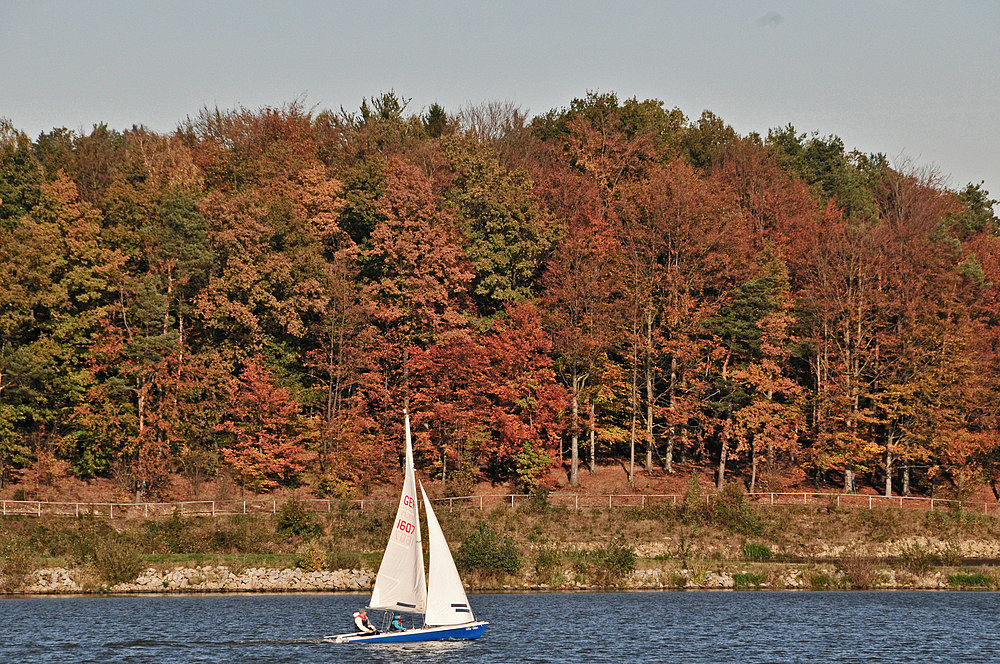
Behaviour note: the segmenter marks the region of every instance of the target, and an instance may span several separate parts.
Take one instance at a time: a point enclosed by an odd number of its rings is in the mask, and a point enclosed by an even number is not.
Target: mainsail
[[[370,602],[370,608],[392,611],[423,613],[426,607],[427,596],[416,491],[416,486],[409,417],[404,410],[405,418],[406,450],[404,484],[392,532],[375,581]]]
[[[428,528],[430,555],[429,585],[425,618],[425,624],[431,626],[457,625],[475,620],[461,580],[446,540],[426,494],[421,483],[420,488],[425,508]]]

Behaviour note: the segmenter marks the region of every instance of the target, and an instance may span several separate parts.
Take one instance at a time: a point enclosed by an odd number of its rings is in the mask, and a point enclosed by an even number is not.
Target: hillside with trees
[[[0,120],[0,482],[38,491],[63,476],[111,479],[118,494],[147,500],[165,494],[173,478],[227,476],[250,492],[300,486],[320,496],[353,497],[400,475],[403,404],[412,412],[417,463],[452,495],[464,495],[477,481],[512,482],[523,491],[544,490],[561,467],[572,485],[596,463],[618,462],[632,481],[640,474],[671,473],[679,462],[711,468],[719,488],[732,479],[759,492],[790,468],[819,486],[926,494],[996,486],[1000,468],[1000,231],[989,194],[979,184],[953,190],[933,170],[847,150],[840,139],[787,126],[743,137],[710,111],[692,119],[662,103],[592,93],[532,119],[509,102],[411,113],[404,98],[390,92],[363,101],[358,111],[310,111],[297,101],[278,108],[205,109],[168,134],[95,125],[89,134],[58,127],[33,139]]]

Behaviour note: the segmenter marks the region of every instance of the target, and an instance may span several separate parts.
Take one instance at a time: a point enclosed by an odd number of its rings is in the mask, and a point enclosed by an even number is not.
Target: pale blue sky
[[[428,0],[417,2],[235,2],[231,1],[123,2],[0,0],[0,114],[33,137],[56,126],[87,130],[101,120],[120,130],[139,123],[164,133],[201,108],[278,105],[303,96],[308,107],[356,110],[362,99],[392,89],[411,100],[410,110],[418,111],[436,101],[450,111],[487,100],[512,101],[533,115],[566,104],[590,90],[661,100],[694,118],[708,108],[744,134],[793,123],[799,131],[839,135],[850,148],[908,158],[920,166],[935,167],[956,187],[983,179],[994,198],[1000,198],[1000,2],[989,0],[912,1],[882,0],[825,2],[745,1],[528,2]]]

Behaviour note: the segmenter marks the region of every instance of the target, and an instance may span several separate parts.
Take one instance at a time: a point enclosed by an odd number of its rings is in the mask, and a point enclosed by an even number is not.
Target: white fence
[[[107,503],[24,501],[6,500],[0,501],[3,516],[55,516],[117,518],[144,518],[169,516],[175,513],[185,516],[214,516],[277,513],[285,502],[296,499],[255,498],[242,500],[187,501],[168,503]],[[962,501],[934,498],[831,493],[754,493],[747,497],[757,505],[831,505],[871,509],[885,507],[933,510],[941,508],[975,510],[987,515],[1000,515],[1000,503]],[[678,494],[551,494],[546,498],[549,505],[575,509],[642,507],[659,504],[681,505],[685,496]],[[500,507],[515,508],[533,500],[533,496],[522,494],[493,494],[487,495],[442,498],[431,500],[441,509],[492,509]],[[329,512],[346,508],[364,510],[379,505],[395,505],[396,499],[348,500],[305,499],[297,501],[309,510],[317,512]],[[714,494],[705,494],[705,500],[708,505]]]

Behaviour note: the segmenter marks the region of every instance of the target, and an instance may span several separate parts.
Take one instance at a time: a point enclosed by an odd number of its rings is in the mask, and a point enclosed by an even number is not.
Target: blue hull
[[[391,632],[368,636],[360,636],[356,634],[341,635],[334,637],[325,637],[338,643],[401,643],[461,639],[476,639],[483,635],[487,622],[479,621],[473,623],[464,625],[415,629],[401,632]]]

